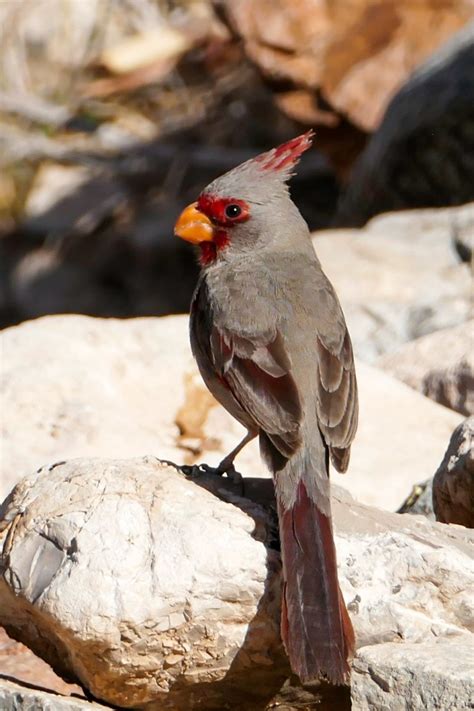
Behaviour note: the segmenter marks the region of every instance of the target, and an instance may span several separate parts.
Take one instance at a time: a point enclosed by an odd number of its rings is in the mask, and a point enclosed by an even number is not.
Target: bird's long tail
[[[276,476],[276,488],[283,567],[283,586],[281,625],[282,637],[293,670],[304,683],[323,677],[336,685],[348,682],[350,660],[353,655],[355,641],[353,628],[338,584],[336,555],[330,515],[324,515],[309,495],[303,478],[293,484],[297,487],[296,498],[292,506],[285,509],[278,476]]]

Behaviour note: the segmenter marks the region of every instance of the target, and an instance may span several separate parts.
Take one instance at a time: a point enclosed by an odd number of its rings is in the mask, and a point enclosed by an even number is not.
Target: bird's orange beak
[[[207,241],[212,241],[214,236],[214,228],[212,223],[206,215],[197,209],[197,203],[195,202],[185,208],[179,217],[175,225],[174,234],[179,237],[194,244]]]

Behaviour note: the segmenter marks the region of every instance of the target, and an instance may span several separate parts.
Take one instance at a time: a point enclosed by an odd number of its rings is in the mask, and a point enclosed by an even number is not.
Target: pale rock
[[[443,455],[446,444],[454,429],[462,420],[461,416],[423,397],[404,384],[379,370],[360,362],[356,365],[359,386],[359,426],[351,450],[351,459],[348,472],[343,478],[333,476],[333,480],[347,488],[355,498],[366,504],[389,510],[397,510],[412,486],[418,482],[431,476],[436,470]]]
[[[40,319],[7,329],[0,334],[2,354],[1,362],[0,397],[5,410],[0,483],[0,497],[5,495],[21,477],[44,463],[77,457],[136,457],[148,452],[187,465],[202,462],[215,466],[245,434],[244,429],[210,397],[199,375],[190,351],[187,316],[122,321],[75,316],[55,316]],[[413,484],[432,475],[442,458],[446,442],[461,420],[460,416],[434,403],[382,372],[360,363],[357,368],[360,400],[360,422],[348,475],[340,480],[358,498],[368,504],[390,509],[398,508]],[[235,460],[241,474],[268,476],[254,439]]]
[[[3,510],[3,575],[0,579],[0,622],[61,673],[72,674],[98,698],[120,706],[133,707],[152,702],[164,703],[160,708],[188,708],[189,698],[219,692],[219,687],[258,685],[271,696],[276,692],[275,680],[281,684],[288,670],[278,633],[279,577],[279,554],[262,543],[270,527],[264,509],[240,498],[236,507],[224,502],[167,465],[152,457],[138,460],[78,460],[52,467],[23,480]],[[223,682],[232,666],[231,681]]]
[[[474,319],[457,326],[434,332],[403,345],[392,353],[382,356],[376,361],[376,365],[433,400],[464,415],[474,415]]]
[[[453,639],[417,644],[403,644],[395,643],[364,647],[360,650],[353,665],[351,696],[353,711],[435,711],[461,711],[473,708],[474,690],[473,672],[474,664],[474,643]]]
[[[472,279],[468,265],[460,260],[454,242],[456,235],[474,229],[474,202],[463,207],[438,210],[417,210],[388,214],[373,218],[364,229],[346,229],[322,231],[315,234],[313,243],[325,271],[335,287],[343,307],[356,353],[361,358],[371,363],[380,355],[394,351],[402,344],[437,330],[462,324],[472,316]]]
[[[80,680],[96,697],[116,705],[152,709],[193,709],[205,698],[208,704],[223,709],[225,697],[241,701],[251,693],[263,700],[271,698],[289,672],[279,637],[280,560],[274,542],[276,533],[270,480],[248,479],[240,486],[204,473],[191,482],[173,467],[152,457],[133,460],[78,460],[46,468],[22,480],[4,504],[1,516],[0,622],[59,670]],[[355,626],[359,648],[396,642],[393,650],[423,650],[424,645],[442,642],[446,651],[446,683],[433,686],[432,695],[441,699],[450,678],[449,644],[464,648],[474,643],[474,531],[430,522],[423,518],[382,512],[357,503],[344,490],[335,489],[333,501],[341,587]]]

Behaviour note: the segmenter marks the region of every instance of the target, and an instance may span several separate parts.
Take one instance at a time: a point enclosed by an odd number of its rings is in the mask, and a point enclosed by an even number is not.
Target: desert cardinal
[[[237,451],[258,434],[261,452],[273,475],[277,500],[283,569],[281,632],[292,668],[304,683],[324,676],[336,685],[347,682],[354,645],[354,632],[339,588],[331,519],[329,476],[329,459],[339,471],[346,471],[358,417],[357,385],[350,339],[338,299],[314,252],[308,227],[289,195],[287,181],[302,153],[311,146],[311,131],[246,162],[212,182],[178,218],[174,234],[200,246],[201,273],[192,302],[190,327],[192,349],[205,383],[217,400],[249,431],[246,439],[220,464],[220,471],[228,470]]]

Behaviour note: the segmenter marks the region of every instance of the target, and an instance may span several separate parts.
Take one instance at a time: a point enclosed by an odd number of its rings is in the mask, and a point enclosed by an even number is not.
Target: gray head
[[[175,227],[175,235],[199,245],[201,249],[201,263],[205,266],[221,258],[228,259],[240,254],[269,246],[284,248],[287,241],[294,238],[295,232],[306,238],[308,233],[307,226],[290,197],[287,183],[302,153],[311,146],[313,132],[309,131],[242,164],[216,179],[203,190],[197,202],[187,208],[181,215]]]

